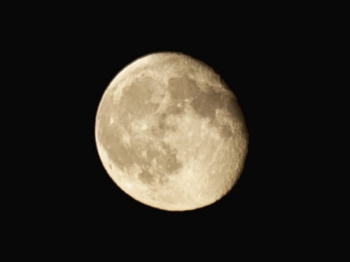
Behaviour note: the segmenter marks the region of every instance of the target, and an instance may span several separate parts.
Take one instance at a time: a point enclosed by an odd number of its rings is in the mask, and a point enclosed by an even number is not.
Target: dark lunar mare
[[[208,85],[205,92],[200,89],[196,82],[187,77],[183,77],[181,78],[171,78],[169,81],[169,90],[173,99],[181,103],[185,99],[190,99],[190,104],[196,114],[200,117],[209,118],[211,125],[219,128],[219,132],[223,137],[228,138],[232,136],[232,132],[230,126],[226,124],[220,125],[216,118],[216,109],[227,110],[231,114],[233,118],[239,121],[243,120],[242,119],[242,115],[239,107],[234,96],[231,96],[214,91],[214,89]],[[170,108],[170,114],[174,109]],[[229,91],[225,84],[224,88]],[[221,83],[226,84],[224,82]]]

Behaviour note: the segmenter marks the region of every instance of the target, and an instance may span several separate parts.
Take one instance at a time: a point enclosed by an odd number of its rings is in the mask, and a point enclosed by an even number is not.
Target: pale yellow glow
[[[96,116],[95,137],[100,158],[108,174],[119,187],[130,196],[140,202],[159,209],[175,211],[192,210],[212,204],[224,196],[236,183],[243,169],[248,149],[248,134],[242,113],[235,96],[227,87],[214,70],[200,61],[179,53],[156,53],[138,59],[126,67],[111,81],[102,98]]]

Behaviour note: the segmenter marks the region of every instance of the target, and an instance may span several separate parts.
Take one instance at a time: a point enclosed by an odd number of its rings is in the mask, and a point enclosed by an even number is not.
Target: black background
[[[168,242],[176,248],[194,243],[207,243],[200,249],[220,242],[223,248],[232,248],[231,243],[236,240],[246,245],[256,242],[256,246],[270,238],[275,243],[289,236],[304,218],[305,204],[300,205],[304,169],[299,167],[306,161],[296,143],[300,133],[307,136],[303,120],[299,117],[302,105],[300,98],[305,92],[308,83],[303,80],[308,68],[309,58],[305,55],[312,49],[302,33],[287,23],[248,21],[226,21],[224,26],[212,26],[194,22],[186,25],[177,25],[165,30],[158,26],[140,26],[133,28],[117,21],[104,24],[78,22],[61,27],[60,22],[52,26],[49,32],[42,32],[33,50],[27,47],[26,52],[30,53],[31,60],[40,63],[40,68],[34,73],[40,83],[37,96],[41,106],[35,107],[40,124],[46,123],[39,133],[40,139],[45,144],[39,153],[31,152],[41,168],[36,176],[38,189],[32,192],[36,198],[27,206],[40,228],[47,228],[47,237],[64,236],[65,241],[84,249],[120,241],[127,245],[147,243],[151,237],[157,240],[155,245]],[[178,212],[163,211],[141,204],[126,194],[110,179],[99,158],[94,137],[95,118],[100,100],[110,81],[126,66],[141,56],[160,51],[180,52],[205,62],[221,76],[236,95],[244,113],[249,135],[249,149],[244,170],[238,182],[232,191],[215,204],[194,211]],[[39,60],[36,49],[41,51]],[[174,239],[181,239],[178,244]]]
[[[239,251],[244,249],[244,256],[279,255],[288,256],[301,254],[315,243],[331,243],[335,238],[326,236],[325,229],[338,233],[327,219],[334,214],[326,205],[338,209],[337,203],[329,198],[339,183],[331,169],[324,178],[315,167],[323,169],[330,155],[336,155],[337,150],[327,151],[322,147],[336,143],[331,135],[322,133],[323,128],[336,129],[334,116],[328,108],[331,101],[338,103],[339,93],[334,89],[336,77],[327,72],[337,64],[328,62],[327,58],[340,58],[345,61],[339,47],[345,35],[341,28],[343,17],[327,6],[315,5],[248,4],[246,8],[209,2],[194,4],[194,11],[189,6],[170,2],[152,7],[150,2],[132,2],[129,8],[116,1],[113,7],[99,6],[94,2],[75,5],[36,5],[31,3],[14,6],[14,12],[4,19],[2,45],[3,77],[11,78],[8,84],[3,82],[2,100],[4,104],[2,130],[11,133],[3,136],[3,146],[9,145],[9,149],[3,149],[3,165],[10,164],[10,169],[3,168],[2,179],[14,179],[14,184],[2,183],[4,210],[1,216],[10,219],[2,224],[8,235],[3,238],[15,247],[10,255],[23,254],[27,257],[29,251],[52,257],[74,255],[96,261],[103,261],[104,251],[110,251],[107,257],[121,260],[119,253],[125,250],[130,261],[137,255],[147,257],[166,252],[164,260],[177,254],[186,259],[187,250],[202,255],[214,250],[215,260],[222,252],[226,259],[236,259]],[[161,51],[181,52],[203,61],[216,70],[236,94],[245,116],[250,137],[249,150],[244,171],[239,181],[229,194],[213,205],[189,212],[167,212],[143,205],[122,192],[107,175],[98,156],[94,134],[95,117],[99,103],[105,89],[118,72],[134,60],[144,55]],[[323,254],[323,248],[315,244],[315,254]],[[316,129],[309,128],[315,124],[321,125]],[[326,159],[316,156],[315,150]],[[5,14],[11,13],[9,9],[4,9]],[[332,13],[339,17],[335,21]],[[319,180],[327,185],[320,186]]]
[[[121,37],[112,41],[101,38],[99,44],[82,41],[71,54],[75,57],[73,61],[67,61],[69,70],[74,83],[68,83],[63,88],[69,102],[68,111],[71,128],[67,126],[67,136],[71,136],[72,145],[67,144],[68,162],[72,165],[62,177],[68,194],[62,197],[73,217],[78,224],[82,220],[88,225],[89,231],[119,231],[120,227],[129,227],[131,231],[143,230],[149,234],[166,232],[181,233],[190,237],[192,230],[217,234],[221,231],[232,234],[237,231],[265,231],[267,227],[280,222],[284,217],[290,200],[287,192],[291,185],[291,166],[286,165],[285,149],[291,144],[290,137],[284,135],[286,130],[293,127],[285,121],[292,113],[284,108],[287,96],[291,96],[285,89],[296,87],[290,87],[288,67],[281,61],[291,57],[290,51],[275,43],[279,39],[263,34],[241,40],[229,35],[216,42],[207,42],[201,38],[192,37],[178,41],[174,39],[147,41],[140,39],[125,40]],[[120,190],[108,176],[99,158],[94,138],[94,127],[97,108],[104,91],[115,75],[127,65],[139,57],[158,51],[173,51],[187,54],[206,63],[217,71],[237,96],[245,117],[250,136],[249,151],[241,178],[231,192],[220,201],[208,207],[188,212],[165,212],[139,203]],[[66,163],[67,155],[61,160]],[[66,126],[63,118],[62,126]]]

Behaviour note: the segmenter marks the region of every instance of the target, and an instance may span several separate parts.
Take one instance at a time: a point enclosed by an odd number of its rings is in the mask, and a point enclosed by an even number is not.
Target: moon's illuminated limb
[[[182,54],[170,53],[157,53],[141,58],[124,68],[112,81],[103,95],[97,112],[95,132],[98,151],[102,162],[110,176],[121,189],[138,201],[157,208],[168,210],[190,210],[212,204],[223,196],[233,187],[242,171],[248,148],[248,135],[242,113],[234,95],[215,72],[205,64]]]

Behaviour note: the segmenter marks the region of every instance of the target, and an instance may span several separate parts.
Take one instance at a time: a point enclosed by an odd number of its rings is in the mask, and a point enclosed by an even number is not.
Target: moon
[[[100,159],[109,176],[121,190],[134,199],[148,206],[167,211],[182,211],[198,209],[215,203],[228,193],[236,183],[242,173],[248,149],[249,136],[242,111],[235,95],[215,71],[203,62],[182,53],[161,52],[147,55],[135,60],[120,71],[110,83],[104,93],[98,107],[95,123],[95,139]]]

